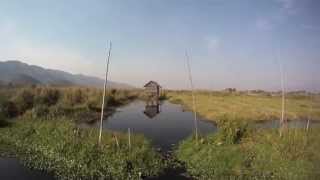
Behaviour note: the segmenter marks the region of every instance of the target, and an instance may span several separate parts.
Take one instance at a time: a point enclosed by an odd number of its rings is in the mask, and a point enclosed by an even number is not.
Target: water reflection
[[[133,133],[143,134],[150,139],[155,147],[166,151],[171,149],[173,144],[176,144],[182,140],[186,138],[192,134],[194,130],[194,121],[192,112],[183,112],[180,105],[173,104],[167,101],[159,102],[157,103],[153,102],[135,101],[127,105],[117,109],[117,110],[114,114],[104,121],[103,126],[104,129],[126,132],[130,128]],[[206,121],[202,121],[199,117],[198,128],[200,133],[205,134],[217,131],[215,125]],[[95,125],[97,128],[100,124],[97,122]]]
[[[155,103],[148,101],[146,103],[145,110],[143,112],[148,118],[152,119],[156,116],[161,112],[161,105],[159,101],[158,101]]]

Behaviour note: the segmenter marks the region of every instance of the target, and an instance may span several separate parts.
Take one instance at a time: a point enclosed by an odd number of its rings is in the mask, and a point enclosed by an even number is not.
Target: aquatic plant
[[[15,150],[16,156],[22,160],[27,165],[33,168],[44,170],[52,172],[60,179],[97,179],[101,178],[106,179],[139,179],[146,176],[155,176],[161,172],[165,165],[160,155],[153,150],[149,142],[141,136],[135,135],[131,135],[131,149],[128,148],[127,134],[116,133],[119,146],[115,144],[114,133],[108,132],[101,133],[103,137],[100,146],[97,145],[98,133],[96,129],[79,129],[68,120],[62,119],[53,121],[41,120],[24,119],[7,128],[0,129],[1,136],[0,139],[1,145],[6,145]]]
[[[289,130],[286,135],[280,138],[277,130],[267,130],[253,131],[243,137],[239,143],[231,143],[227,137],[225,142],[220,138],[226,136],[219,133],[226,133],[221,131],[216,134],[201,138],[201,143],[197,146],[194,145],[194,138],[191,137],[181,143],[175,153],[177,157],[180,161],[184,162],[187,170],[191,175],[199,179],[314,179],[319,176],[320,168],[320,155],[319,151],[320,145],[320,138],[319,129],[313,129],[309,132],[299,128],[299,130]]]

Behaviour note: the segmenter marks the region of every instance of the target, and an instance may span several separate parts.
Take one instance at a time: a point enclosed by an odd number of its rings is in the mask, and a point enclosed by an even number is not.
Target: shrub
[[[38,105],[29,110],[25,112],[24,117],[31,118],[43,118],[48,117],[49,113],[49,107],[45,105]]]
[[[5,116],[4,118],[3,114],[0,113],[0,128],[3,127],[7,126],[9,123],[5,120]]]
[[[184,163],[189,174],[197,179],[201,179],[205,180],[210,179],[240,179],[242,174],[245,172],[245,159],[246,157],[244,153],[238,145],[230,144],[220,144],[218,139],[218,135],[210,135],[210,136],[202,138],[198,145],[193,138],[189,138],[181,143],[175,153],[178,159]]]
[[[78,88],[72,88],[70,89],[64,89],[63,92],[62,103],[65,104],[72,106],[82,104],[87,100],[86,92],[85,94],[82,89]]]
[[[243,137],[245,136],[248,131],[248,122],[247,124],[244,120],[236,118],[231,119],[226,117],[225,117],[218,120],[218,125],[219,129],[218,138],[221,143],[231,144],[235,144],[240,142]]]
[[[73,114],[74,108],[68,105],[60,103],[59,103],[55,105],[50,107],[49,110],[49,116],[52,118],[62,117],[67,116],[71,116]]]
[[[51,88],[39,88],[38,92],[39,91],[37,96],[36,97],[36,102],[39,104],[47,105],[48,106],[55,105],[58,101],[60,97],[60,93],[57,89]]]
[[[34,104],[34,95],[31,89],[23,89],[19,91],[18,91],[16,96],[13,98],[13,102],[16,104],[19,114],[22,114],[27,110],[32,108]]]
[[[0,112],[4,117],[11,118],[18,116],[19,111],[18,110],[17,106],[11,101],[6,101],[2,103],[0,107]]]

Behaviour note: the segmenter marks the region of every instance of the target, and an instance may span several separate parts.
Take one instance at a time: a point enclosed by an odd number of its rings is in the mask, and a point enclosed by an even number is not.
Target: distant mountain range
[[[95,77],[78,74],[73,74],[66,72],[58,70],[46,69],[45,68],[33,65],[29,65],[25,63],[18,61],[3,61],[5,62],[0,61],[0,85],[5,85],[9,84],[16,85],[31,85],[29,84],[38,85],[46,85],[69,86],[75,86],[98,87],[103,87],[104,81],[105,80]],[[130,89],[134,87],[127,84],[109,81],[108,82],[108,88]]]

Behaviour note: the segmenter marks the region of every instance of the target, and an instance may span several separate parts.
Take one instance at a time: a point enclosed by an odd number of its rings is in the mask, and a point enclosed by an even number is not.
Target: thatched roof
[[[146,87],[153,85],[156,85],[157,87],[161,87],[157,82],[153,81],[150,81],[143,86]]]

